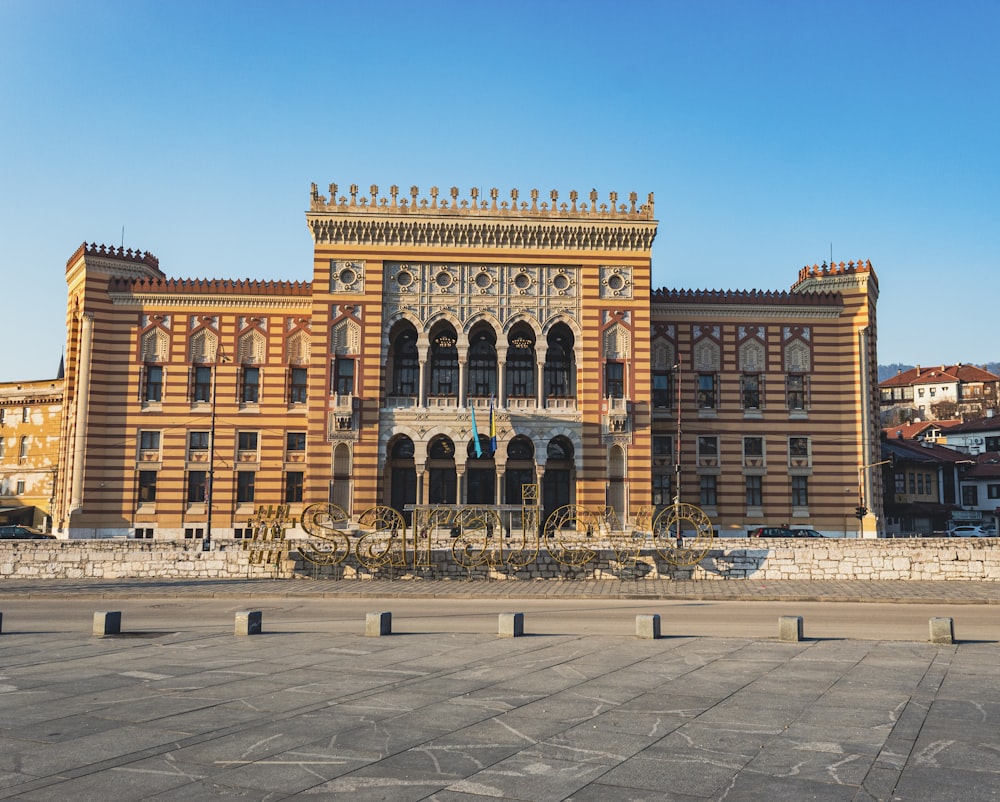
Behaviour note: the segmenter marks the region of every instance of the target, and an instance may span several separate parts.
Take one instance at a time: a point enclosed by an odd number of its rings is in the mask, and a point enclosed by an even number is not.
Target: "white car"
[[[949,532],[949,536],[956,537],[989,537],[993,535],[978,525],[962,525],[953,528]]]

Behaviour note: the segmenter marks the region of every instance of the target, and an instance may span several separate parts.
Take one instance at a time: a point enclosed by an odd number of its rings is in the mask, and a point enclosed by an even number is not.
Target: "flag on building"
[[[496,423],[494,407],[491,399],[490,409],[489,426],[490,445],[492,453],[496,454],[497,448],[497,444]]]
[[[474,442],[475,453],[477,458],[482,458],[482,448],[480,442],[478,428],[475,413],[474,403],[471,407],[472,433]]]

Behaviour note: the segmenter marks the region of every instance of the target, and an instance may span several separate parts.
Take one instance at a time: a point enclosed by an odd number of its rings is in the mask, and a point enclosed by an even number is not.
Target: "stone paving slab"
[[[683,600],[822,601],[967,604],[1000,604],[1000,582],[947,581],[875,581],[853,580],[834,581],[758,580],[751,579],[678,581],[663,579],[638,580],[488,580],[372,579],[347,580],[298,578],[294,579],[153,579],[48,579],[42,580],[0,579],[0,598],[56,598],[113,599],[157,597],[190,599],[238,597],[252,599],[310,597],[327,598],[496,598],[519,599],[599,598],[635,600]]]
[[[35,608],[29,586],[0,638],[0,800],[197,800],[234,797],[265,802],[288,799],[484,801],[489,800],[804,800],[997,800],[1000,795],[1000,647],[994,639],[952,644],[812,637],[793,643],[770,638],[674,635],[653,640],[635,638],[634,628],[623,627],[620,635],[530,631],[516,639],[498,637],[495,614],[477,631],[425,628],[366,638],[361,616],[351,632],[332,619],[264,623],[263,634],[237,638],[230,627],[202,626],[208,606],[197,583],[176,583],[177,598],[167,607],[175,625],[131,632],[126,614],[121,636],[93,637],[86,626],[60,629],[25,612]],[[261,589],[215,588],[212,592],[241,606]],[[91,609],[95,585],[80,581],[81,623]],[[153,593],[129,582],[123,592],[164,596],[161,582]],[[747,602],[773,589],[742,585]],[[594,624],[613,611],[606,605],[586,613]],[[114,583],[100,583],[97,592],[115,593]],[[545,605],[562,610],[568,606],[558,597]]]

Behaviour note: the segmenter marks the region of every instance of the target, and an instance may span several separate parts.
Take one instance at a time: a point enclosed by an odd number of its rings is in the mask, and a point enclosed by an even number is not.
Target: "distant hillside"
[[[916,366],[900,363],[893,363],[885,365],[878,365],[878,381],[881,382],[894,376],[899,372],[908,370]],[[967,364],[977,364],[978,367],[983,367],[987,370],[995,374],[1000,375],[1000,362],[990,362],[983,365],[975,363],[964,363]],[[932,367],[929,365],[924,365],[924,367]]]

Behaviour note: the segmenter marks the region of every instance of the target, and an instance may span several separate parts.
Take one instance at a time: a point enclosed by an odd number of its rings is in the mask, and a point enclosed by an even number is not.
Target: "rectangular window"
[[[718,458],[718,436],[699,436],[697,441],[698,447],[698,453],[699,459],[710,458]]]
[[[624,398],[624,363],[620,362],[609,361],[605,363],[605,396],[612,398]]]
[[[762,476],[745,476],[746,502],[747,507],[754,507],[758,508],[762,506]]]
[[[290,471],[286,473],[284,500],[287,503],[292,503],[301,502],[303,497],[303,484],[304,474],[299,471]]]
[[[4,438],[0,437],[0,459],[3,459],[5,455],[5,442]]]
[[[987,487],[987,498],[992,499],[1000,499],[1000,484],[988,484]]]
[[[191,402],[211,402],[212,368],[205,366],[196,366],[192,373],[192,383]]]
[[[915,495],[917,491],[916,490],[916,474],[913,472],[908,473],[909,493],[911,495]]]
[[[743,449],[745,458],[754,458],[762,460],[764,452],[764,438],[760,436],[745,436],[743,439]]]
[[[788,410],[806,410],[806,389],[807,385],[805,376],[800,374],[791,374],[786,377],[786,401]]]
[[[186,539],[204,539],[204,529],[200,527],[196,528],[185,528],[185,532],[184,535]]]
[[[145,451],[158,451],[160,446],[160,431],[142,430],[140,433],[140,450]]]
[[[353,359],[339,357],[334,360],[332,375],[332,390],[335,394],[343,396],[354,394],[355,363]]]
[[[653,386],[652,393],[652,399],[653,407],[657,409],[671,409],[674,405],[673,371],[654,371],[652,375]]]
[[[206,471],[191,471],[188,473],[187,494],[187,503],[202,503],[206,501],[207,476]]]
[[[162,401],[163,379],[163,367],[156,365],[147,365],[145,369],[143,396],[143,401],[147,402],[158,403]]]
[[[808,465],[809,457],[809,438],[805,437],[789,437],[789,451],[792,467],[802,467]]]
[[[297,367],[291,369],[289,380],[289,392],[288,403],[293,404],[304,404],[307,400],[307,368]]]
[[[27,435],[20,437],[19,450],[19,462],[23,463],[27,460],[28,452],[29,439]]]
[[[698,385],[697,402],[700,409],[717,409],[716,375],[704,373],[697,376]]]
[[[700,505],[703,507],[712,507],[716,506],[717,500],[716,483],[717,477],[713,475],[704,475],[700,477]]]
[[[138,501],[143,502],[154,502],[156,498],[157,471],[139,471]]]
[[[16,484],[16,495],[23,495],[25,491],[25,480],[18,480]]]
[[[793,476],[791,479],[792,505],[796,507],[808,507],[808,477],[804,476]]]
[[[899,495],[904,495],[906,492],[906,477],[905,472],[895,472],[895,493]]]
[[[761,377],[757,374],[744,374],[741,378],[741,396],[742,408],[754,410],[762,408],[761,397]]]
[[[237,474],[237,503],[251,503],[254,501],[255,487],[255,471],[239,471]]]
[[[241,402],[245,404],[255,404],[259,402],[260,374],[260,369],[257,367],[244,367],[242,370]]]
[[[134,539],[153,539],[154,528],[134,528]]]
[[[664,458],[668,458],[672,456],[673,448],[673,440],[672,436],[666,435],[653,435],[652,440],[652,452],[654,457]]]
[[[672,504],[671,475],[666,473],[653,473],[653,502],[657,507]]]
[[[209,431],[198,430],[188,432],[188,441],[189,459],[192,452],[206,452],[209,447]]]
[[[237,435],[238,449],[241,452],[256,452],[258,447],[258,431],[248,431],[240,430]]]
[[[27,423],[30,419],[30,407],[27,406],[22,409],[22,422]]]
[[[306,433],[292,431],[286,433],[286,448],[287,452],[304,452],[306,448]]]
[[[1000,451],[1000,437],[994,436],[986,436],[985,439],[985,451]]]
[[[973,507],[978,506],[978,487],[974,485],[966,485],[962,487],[962,506],[969,506]]]

